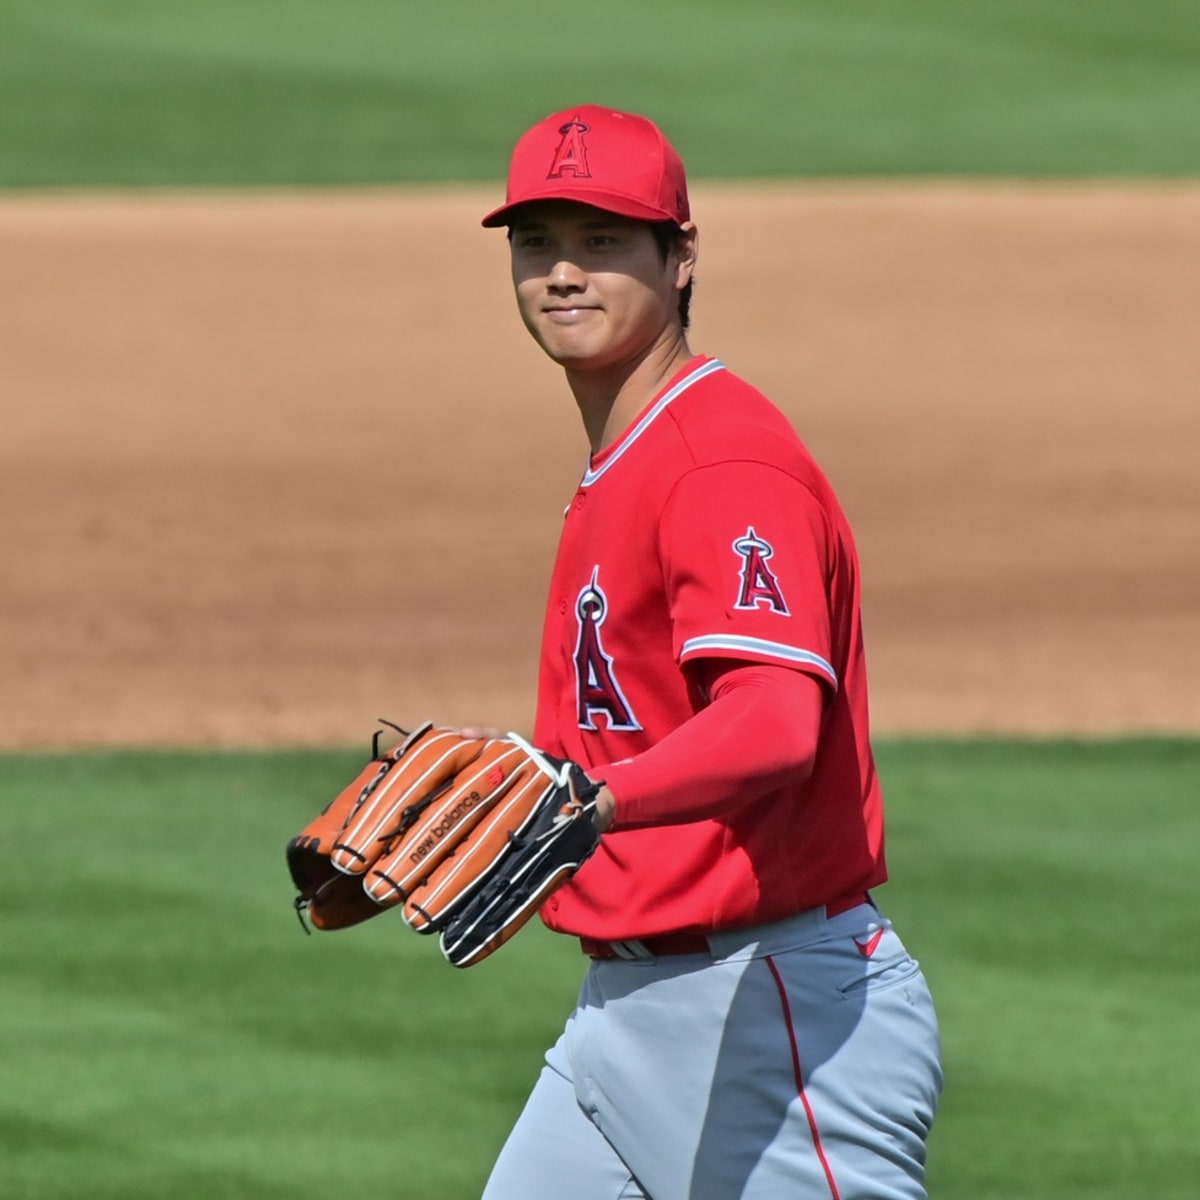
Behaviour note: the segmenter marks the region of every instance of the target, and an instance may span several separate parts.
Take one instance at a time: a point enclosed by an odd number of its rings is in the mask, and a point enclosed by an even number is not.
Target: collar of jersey
[[[714,358],[702,362],[677,383],[660,396],[598,466],[588,468],[581,481],[580,487],[586,487],[594,483],[618,461],[623,457],[655,420],[676,398],[701,379],[717,371],[726,369],[722,361]]]

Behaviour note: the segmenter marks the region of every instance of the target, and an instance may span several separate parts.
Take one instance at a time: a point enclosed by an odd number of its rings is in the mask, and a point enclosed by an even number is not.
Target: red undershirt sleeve
[[[715,818],[791,782],[803,781],[812,769],[826,693],[818,679],[799,670],[760,664],[745,665],[727,662],[707,663],[704,680],[711,703],[653,747],[631,759],[588,770],[591,777],[605,780],[616,802],[613,830]]]

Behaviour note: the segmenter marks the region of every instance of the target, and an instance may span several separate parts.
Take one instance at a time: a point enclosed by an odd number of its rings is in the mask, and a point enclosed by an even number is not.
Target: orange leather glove
[[[427,722],[391,751],[374,757],[317,818],[287,844],[287,862],[298,893],[294,906],[320,930],[351,926],[396,906],[407,924],[421,934],[438,933],[443,955],[455,966],[474,965],[505,943],[535,914],[541,903],[591,856],[600,840],[592,819],[598,787],[578,765],[549,757],[518,736],[471,738]]]

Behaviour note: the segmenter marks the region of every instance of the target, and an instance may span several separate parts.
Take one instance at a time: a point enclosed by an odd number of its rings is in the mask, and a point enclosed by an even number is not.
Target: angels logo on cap
[[[559,179],[567,172],[577,177],[590,177],[587,159],[587,152],[584,136],[590,128],[577,118],[561,126],[562,140],[557,148],[546,179]]]
[[[517,142],[510,160],[505,203],[485,216],[482,223],[486,228],[509,225],[518,206],[540,200],[571,200],[641,221],[671,221],[682,226],[690,217],[685,170],[681,158],[657,126],[646,117],[593,105],[582,105],[550,115],[525,132]]]

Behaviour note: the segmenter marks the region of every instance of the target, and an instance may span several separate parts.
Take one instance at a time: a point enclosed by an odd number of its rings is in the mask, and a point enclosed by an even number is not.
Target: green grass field
[[[4,1196],[13,1200],[306,1199],[342,1193],[472,1198],[572,1000],[583,963],[569,942],[532,926],[494,958],[464,973],[445,965],[435,947],[388,916],[349,932],[304,937],[292,912],[282,846],[358,762],[353,752],[220,754],[115,753],[0,757],[10,855],[0,914],[4,1003],[0,1020],[0,1149]],[[927,968],[943,1024],[948,1087],[931,1149],[931,1195],[937,1200],[1191,1200],[1200,1166],[1194,1131],[1200,1115],[1191,1047],[1200,995],[1190,944],[1195,914],[1190,875],[1200,834],[1200,742],[1140,741],[1111,743],[884,743],[879,753],[890,804],[893,880],[879,897]]]
[[[129,0],[101,5],[84,0],[0,0],[0,186],[215,184],[335,184],[498,178],[516,132],[545,113],[586,99],[651,112],[669,130],[696,177],[925,174],[1033,175],[1189,175],[1200,171],[1200,25],[1193,0],[1147,0],[1135,5],[1102,0],[913,0],[768,0],[745,6],[722,0],[610,0],[605,5],[556,7],[533,0],[465,0],[433,6],[420,0],[206,0]]]

